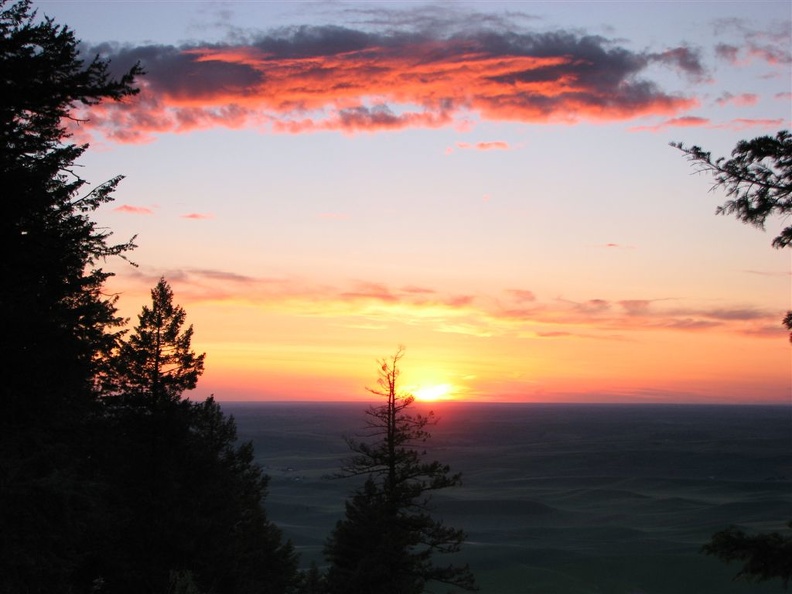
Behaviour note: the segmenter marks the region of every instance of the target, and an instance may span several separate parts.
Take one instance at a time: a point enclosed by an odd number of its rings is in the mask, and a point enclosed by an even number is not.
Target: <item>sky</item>
[[[365,400],[377,377],[377,361],[404,345],[401,385],[421,398],[535,402],[790,403],[792,350],[780,323],[791,299],[790,252],[771,248],[776,220],[763,231],[714,212],[725,199],[669,142],[701,146],[716,156],[728,156],[737,141],[788,129],[792,118],[791,6],[789,2],[510,1],[506,2],[157,2],[52,0],[33,2],[38,11],[75,30],[85,56],[109,57],[117,73],[140,61],[146,72],[136,99],[80,110],[74,140],[92,144],[82,161],[83,175],[96,184],[122,173],[115,201],[96,212],[96,220],[121,242],[136,234],[135,267],[120,260],[103,264],[116,275],[106,285],[132,326],[160,276],[168,280],[195,330],[193,347],[207,354],[205,374],[191,398],[213,395],[219,400]]]

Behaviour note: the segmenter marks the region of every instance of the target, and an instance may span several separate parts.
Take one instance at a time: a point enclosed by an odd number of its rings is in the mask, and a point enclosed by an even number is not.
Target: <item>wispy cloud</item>
[[[518,289],[510,289],[506,291],[513,299],[519,303],[535,301],[536,297],[534,293],[530,290]]]
[[[464,150],[476,150],[480,151],[499,150],[509,150],[510,147],[509,143],[502,141],[492,141],[488,142],[482,142],[474,143],[458,142],[455,147]]]
[[[633,51],[603,37],[565,31],[533,33],[507,28],[503,22],[461,26],[468,19],[460,15],[454,28],[425,29],[413,21],[394,28],[395,12],[381,31],[333,26],[296,26],[244,37],[239,43],[127,46],[104,44],[86,49],[88,54],[100,53],[111,58],[119,69],[139,61],[146,70],[141,95],[122,104],[103,104],[90,109],[88,125],[119,142],[143,142],[160,133],[176,133],[215,127],[254,127],[269,131],[297,133],[324,130],[351,132],[451,125],[474,114],[484,120],[534,123],[626,120],[646,115],[672,115],[697,104],[695,98],[669,93],[644,76],[651,64],[663,64],[698,80],[706,74],[696,51],[684,46],[653,53]],[[481,143],[480,149],[506,148],[497,143]]]
[[[759,96],[752,93],[744,93],[737,95],[726,92],[716,99],[715,103],[722,106],[731,104],[741,107],[754,105],[758,102]]]
[[[460,333],[472,336],[510,336],[532,338],[623,340],[632,339],[644,332],[714,332],[777,338],[783,333],[780,322],[782,312],[765,310],[743,305],[709,307],[705,305],[685,304],[682,300],[666,297],[615,300],[598,298],[578,300],[560,298],[544,299],[525,289],[508,289],[496,295],[449,294],[431,287],[421,286],[397,287],[378,282],[341,282],[333,286],[319,286],[300,279],[255,277],[220,270],[204,269],[185,269],[145,273],[138,270],[127,275],[133,278],[142,294],[163,275],[173,284],[183,302],[232,302],[254,308],[307,317],[338,318],[340,324],[360,326],[391,324],[420,325],[423,329],[446,333]]]
[[[214,215],[210,213],[188,213],[181,215],[181,218],[195,220],[204,220],[213,219]]]
[[[753,61],[760,61],[772,66],[780,66],[785,67],[792,63],[792,53],[790,49],[792,41],[792,24],[789,20],[777,23],[771,30],[754,30],[742,20],[734,19],[719,19],[716,24],[716,33],[735,32],[741,39],[736,43],[721,43],[716,46],[716,56],[736,66],[746,65]]]
[[[136,206],[124,204],[113,209],[115,212],[119,212],[128,214],[143,215],[153,215],[154,211],[152,208],[140,206]]]
[[[774,129],[788,125],[788,122],[780,118],[772,119],[737,118],[719,123],[714,123],[710,119],[692,116],[686,116],[667,120],[654,125],[638,126],[632,127],[631,130],[636,131],[642,131],[657,132],[668,128],[691,127],[703,127],[711,129],[725,129],[737,131],[749,129]]]

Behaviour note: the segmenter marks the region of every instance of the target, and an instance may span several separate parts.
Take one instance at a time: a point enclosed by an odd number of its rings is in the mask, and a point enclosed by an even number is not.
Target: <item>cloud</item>
[[[785,271],[781,272],[777,271],[771,271],[749,270],[745,270],[746,273],[751,274],[763,276],[777,277],[781,277],[792,276],[792,271]]]
[[[792,53],[789,49],[792,45],[792,28],[789,20],[780,22],[769,30],[756,31],[741,20],[735,19],[719,19],[716,24],[716,32],[721,33],[728,31],[737,33],[740,37],[739,43],[719,43],[715,49],[718,57],[734,65],[746,65],[754,61],[760,61],[772,66],[780,66],[785,67],[792,63]]]
[[[496,150],[509,150],[510,146],[507,142],[501,141],[492,141],[490,142],[479,142],[474,144],[463,142],[457,142],[456,147],[463,150],[468,150],[472,149],[481,151]]]
[[[153,215],[154,211],[152,208],[146,207],[124,204],[112,209],[116,212],[139,215]]]
[[[630,245],[626,245],[613,242],[602,244],[594,247],[600,247],[610,249],[635,249],[635,246]]]
[[[415,286],[406,286],[401,288],[401,291],[411,294],[421,294],[426,295],[431,294],[435,294],[438,292],[435,290],[430,288]]]
[[[790,123],[781,118],[775,119],[762,119],[738,118],[714,127],[738,131],[757,128],[772,129],[786,126]]]
[[[649,309],[652,302],[651,300],[640,300],[633,299],[629,300],[622,300],[618,302],[628,315],[644,315],[649,313]]]
[[[669,119],[655,125],[636,126],[630,129],[634,131],[649,131],[656,132],[664,129],[682,127],[698,127],[707,126],[711,123],[709,119],[695,116],[684,116],[681,117]]]
[[[181,218],[195,220],[202,220],[213,219],[214,215],[210,213],[189,213],[181,215]]]
[[[357,300],[362,299],[389,302],[393,303],[398,301],[398,296],[385,285],[377,283],[360,283],[355,289],[343,292],[340,295],[341,298],[347,300]]]
[[[532,291],[519,289],[510,289],[506,291],[515,301],[521,302],[530,302],[536,300],[536,296]]]
[[[738,131],[749,129],[771,129],[785,126],[787,123],[783,118],[768,119],[737,118],[719,123],[714,123],[709,119],[691,116],[670,119],[655,125],[647,126],[636,126],[631,128],[632,131],[644,131],[657,132],[668,128],[685,127],[704,127],[710,129],[724,129]]]
[[[730,104],[741,107],[748,106],[752,106],[757,103],[759,98],[758,95],[751,93],[744,93],[737,95],[733,95],[732,93],[726,92],[721,95],[715,102],[717,104],[722,106]]]
[[[428,331],[465,334],[471,336],[512,336],[518,338],[581,338],[605,340],[644,340],[644,334],[650,332],[709,332],[774,339],[784,333],[780,323],[783,313],[742,305],[699,306],[671,298],[573,300],[560,298],[542,302],[530,290],[512,289],[503,291],[512,298],[506,304],[497,294],[454,295],[426,286],[392,286],[382,282],[338,281],[334,286],[320,286],[298,278],[276,278],[248,276],[237,272],[212,269],[184,269],[142,272],[138,269],[115,277],[113,282],[125,279],[134,283],[134,292],[144,296],[162,275],[174,286],[181,303],[228,303],[261,311],[276,311],[280,315],[333,318],[344,327],[401,324],[420,326]]]
[[[486,27],[392,28],[376,31],[335,26],[294,26],[250,36],[238,43],[212,44],[121,46],[106,43],[86,49],[86,56],[99,53],[110,58],[119,70],[139,61],[148,74],[141,79],[141,95],[119,104],[103,104],[86,109],[87,125],[118,142],[146,142],[156,135],[219,127],[252,127],[267,131],[297,133],[324,130],[353,132],[448,126],[470,118],[471,113],[484,120],[535,123],[627,120],[647,115],[672,115],[697,104],[693,98],[670,94],[643,76],[655,62],[670,66],[687,75],[703,76],[703,69],[694,50],[683,46],[658,53],[635,52],[602,37],[564,31],[533,33],[507,29],[502,21]],[[498,143],[482,143],[477,149],[505,148]]]
[[[253,277],[232,272],[210,269],[190,269],[188,273],[207,279],[218,280],[226,282],[251,283],[257,280]]]
[[[684,46],[667,50],[661,53],[652,55],[653,60],[666,65],[673,66],[680,70],[693,79],[699,82],[706,78],[706,71],[700,60],[700,53],[698,50]]]
[[[587,314],[592,314],[604,312],[610,309],[611,305],[608,301],[601,299],[592,299],[585,302],[576,304],[576,309]]]
[[[560,331],[549,331],[547,332],[537,332],[536,335],[541,338],[558,338],[572,336],[572,333],[568,332]]]

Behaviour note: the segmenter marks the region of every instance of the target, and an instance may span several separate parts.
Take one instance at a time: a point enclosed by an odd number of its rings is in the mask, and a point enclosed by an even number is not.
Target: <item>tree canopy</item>
[[[775,532],[751,535],[735,527],[730,527],[713,535],[711,541],[702,547],[702,552],[715,556],[726,562],[740,561],[744,564],[734,579],[760,582],[779,578],[786,589],[792,576],[792,536]],[[787,526],[792,530],[792,521]]]
[[[683,152],[698,172],[704,172],[713,175],[715,182],[712,189],[723,189],[729,199],[716,209],[717,214],[734,214],[738,220],[764,229],[767,218],[775,216],[785,219],[792,211],[792,134],[787,130],[781,130],[774,136],[762,136],[738,142],[733,150],[729,159],[722,157],[713,160],[711,154],[697,146],[686,147],[681,143],[671,143],[674,147]],[[784,228],[773,240],[772,245],[777,248],[788,247],[792,241],[792,224]]]

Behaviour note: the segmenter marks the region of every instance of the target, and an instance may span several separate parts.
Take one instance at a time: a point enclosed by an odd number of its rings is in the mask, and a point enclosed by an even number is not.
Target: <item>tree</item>
[[[713,535],[711,541],[702,547],[702,552],[715,556],[726,562],[737,561],[743,561],[743,567],[734,578],[760,582],[776,578],[781,579],[785,589],[792,577],[792,536],[784,535],[774,532],[767,534],[747,535],[744,531],[731,527]],[[792,529],[792,521],[787,526]]]
[[[64,417],[89,391],[96,363],[113,346],[113,330],[121,325],[112,300],[100,294],[108,274],[95,265],[105,257],[124,254],[133,243],[109,244],[110,232],[97,227],[88,215],[108,200],[122,177],[117,177],[84,193],[87,182],[76,174],[76,162],[88,146],[69,144],[66,126],[76,105],[121,99],[137,92],[132,83],[142,70],[135,66],[118,80],[109,77],[108,62],[97,57],[87,64],[78,56],[78,44],[72,31],[46,18],[38,21],[27,0],[11,4],[0,0],[0,181],[4,191],[3,215],[0,219],[0,275],[8,281],[0,295],[0,333],[15,340],[2,340],[0,358],[4,373],[1,423],[17,422],[44,415],[57,422],[73,422],[73,416]]]
[[[184,391],[195,389],[199,376],[203,373],[205,354],[197,355],[190,349],[193,332],[192,325],[182,330],[187,315],[182,307],[173,304],[173,291],[162,277],[151,293],[152,307],[144,306],[138,317],[139,322],[132,335],[121,344],[109,381],[109,388],[112,392],[133,396],[145,396],[153,401],[166,400],[178,400]]]
[[[464,531],[445,526],[430,516],[430,496],[433,491],[461,484],[461,474],[451,474],[449,466],[436,461],[426,463],[424,445],[430,436],[426,427],[436,422],[434,415],[411,415],[406,412],[415,399],[398,391],[399,363],[404,353],[400,348],[390,359],[380,361],[378,388],[368,390],[386,402],[368,409],[365,436],[369,441],[346,440],[354,455],[342,466],[340,477],[367,476],[366,481],[346,503],[346,517],[338,522],[325,547],[325,556],[330,565],[327,575],[327,586],[330,593],[404,594],[421,593],[428,582],[438,582],[469,590],[475,589],[475,579],[467,566],[439,566],[433,561],[436,553],[458,553],[465,538]]]
[[[123,254],[133,243],[110,244],[110,234],[90,221],[90,213],[111,198],[120,176],[86,191],[87,182],[76,174],[77,161],[88,146],[69,144],[66,125],[74,106],[122,99],[135,93],[134,80],[142,71],[136,66],[117,79],[110,76],[107,62],[97,57],[86,63],[80,58],[74,33],[48,19],[38,19],[28,0],[11,3],[0,0],[0,185],[3,195],[0,223],[0,275],[4,280],[0,303],[0,451],[0,592],[69,592],[73,572],[89,539],[87,532],[98,499],[92,484],[86,481],[90,426],[98,405],[92,379],[100,360],[112,347],[122,320],[117,316],[113,300],[100,293],[107,275],[97,264],[105,257]]]
[[[781,130],[774,136],[762,136],[738,142],[731,154],[731,159],[719,158],[713,160],[710,153],[697,146],[686,147],[680,142],[670,144],[682,152],[698,171],[714,175],[715,182],[712,189],[724,189],[729,199],[716,209],[716,214],[734,214],[739,221],[764,229],[767,219],[774,216],[786,220],[792,213],[792,134],[787,130]],[[783,248],[792,245],[792,225],[788,225],[771,241],[774,248]],[[782,323],[790,332],[790,339],[792,343],[792,311],[788,311]]]
[[[715,181],[712,190],[724,188],[729,199],[716,209],[716,214],[733,214],[741,221],[764,229],[767,219],[773,215],[786,220],[792,213],[792,133],[782,129],[774,136],[763,136],[737,143],[728,160],[723,157],[713,160],[710,153],[697,146],[686,147],[681,143],[672,143],[672,146],[682,151],[699,172],[713,174]],[[702,552],[716,556],[725,561],[740,560],[745,562],[737,577],[760,581],[778,577],[787,585],[792,574],[792,539],[774,533],[749,536],[735,528],[729,528],[713,535],[710,541],[702,547]],[[784,248],[792,245],[792,224],[784,228],[772,241],[773,248]],[[792,340],[792,311],[788,311],[782,321]]]
[[[729,199],[717,209],[716,214],[733,214],[741,221],[763,229],[768,218],[774,216],[787,217],[792,210],[792,136],[788,130],[781,130],[774,137],[764,136],[738,142],[728,160],[723,157],[713,160],[710,153],[697,146],[686,147],[681,143],[671,143],[674,147],[682,151],[699,171],[714,175],[715,182],[712,189],[724,189]],[[792,241],[792,225],[788,225],[773,241],[772,246],[778,248],[788,247]]]
[[[152,305],[143,307],[138,326],[119,349],[110,379],[116,397],[107,400],[109,437],[102,456],[100,473],[108,484],[112,521],[86,566],[89,578],[101,577],[108,590],[122,594],[168,591],[168,587],[235,594],[288,593],[297,583],[296,555],[290,542],[284,543],[279,529],[268,520],[262,505],[269,481],[255,461],[252,443],[238,444],[234,417],[226,417],[212,397],[198,403],[182,397],[184,391],[194,389],[203,370],[204,356],[191,351],[192,325],[183,330],[187,312],[173,302],[173,292],[163,278],[151,292]]]

